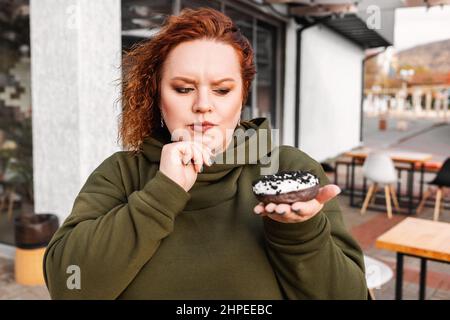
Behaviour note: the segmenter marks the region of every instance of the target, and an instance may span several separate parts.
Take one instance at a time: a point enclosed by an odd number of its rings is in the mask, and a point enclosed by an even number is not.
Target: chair
[[[365,255],[364,254],[364,258],[366,283],[370,293],[372,300],[375,300],[373,289],[380,289],[381,286],[389,281],[393,278],[393,271],[389,266],[382,262],[378,260]]]
[[[450,187],[450,158],[447,158],[437,173],[435,177],[432,181],[428,182],[428,184],[437,187],[436,192],[436,197],[434,211],[433,220],[438,222],[441,204],[442,195],[444,187]],[[423,197],[416,211],[417,213],[421,212],[427,199],[431,194],[433,189],[429,186],[425,192]]]
[[[393,185],[397,182],[397,176],[394,164],[391,158],[383,152],[375,152],[368,155],[363,165],[363,175],[374,183],[370,185],[361,209],[361,214],[365,213],[372,196],[374,200],[379,185],[384,185],[388,219],[392,219],[391,195],[395,208],[399,211],[399,206]]]

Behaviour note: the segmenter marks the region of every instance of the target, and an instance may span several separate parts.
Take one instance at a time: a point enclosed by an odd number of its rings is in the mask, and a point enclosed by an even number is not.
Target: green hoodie
[[[305,222],[295,223],[283,223],[253,214],[253,208],[258,202],[252,193],[251,183],[261,175],[261,170],[271,153],[261,156],[256,162],[247,160],[245,164],[230,164],[216,163],[199,174],[194,185],[188,192],[158,170],[161,150],[165,143],[170,143],[170,134],[163,128],[161,132],[145,139],[142,153],[135,156],[129,151],[116,152],[97,167],[88,178],[75,200],[72,211],[49,243],[44,256],[44,273],[46,284],[53,299],[368,299],[362,251],[355,241],[345,229],[337,198],[326,203],[320,213]],[[318,176],[322,185],[330,183],[320,165],[306,154],[294,147],[279,146],[279,170],[309,170]],[[240,123],[243,129],[256,129],[252,138],[267,139],[260,133],[269,127],[267,118],[260,118]],[[248,151],[250,138],[230,143],[229,151],[244,146]]]

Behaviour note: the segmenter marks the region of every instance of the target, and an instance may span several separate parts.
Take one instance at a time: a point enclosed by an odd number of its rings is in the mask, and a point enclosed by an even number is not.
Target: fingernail
[[[202,173],[204,169],[203,164],[200,168],[199,173]]]
[[[284,211],[280,212],[276,212],[281,215],[282,215],[286,213],[287,212]]]
[[[300,213],[301,210],[299,209],[292,209],[292,211],[296,213]]]
[[[258,210],[254,210],[254,213],[258,215],[262,212],[258,212]]]

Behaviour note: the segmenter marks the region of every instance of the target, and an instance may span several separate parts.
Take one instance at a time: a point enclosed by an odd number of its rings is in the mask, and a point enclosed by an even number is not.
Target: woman
[[[203,8],[196,10],[185,9],[179,16],[171,16],[153,39],[132,49],[125,58],[123,85],[123,110],[119,137],[128,151],[117,152],[103,162],[89,177],[75,200],[72,212],[50,242],[45,253],[44,274],[52,298],[57,299],[367,299],[362,251],[345,229],[336,196],[340,188],[330,184],[319,164],[299,149],[282,145],[278,151],[278,170],[308,170],[319,176],[322,187],[316,199],[301,203],[262,206],[252,194],[251,183],[261,175],[262,169],[273,154],[269,151],[257,157],[256,161],[216,161],[230,151],[244,150],[249,156],[252,140],[271,142],[265,135],[269,127],[267,119],[260,118],[240,123],[240,115],[255,73],[252,48],[229,18],[215,10]],[[253,135],[235,140],[235,129],[252,130]]]

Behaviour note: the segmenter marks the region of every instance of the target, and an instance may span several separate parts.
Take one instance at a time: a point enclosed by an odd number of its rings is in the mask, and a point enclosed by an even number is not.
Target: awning
[[[390,46],[393,42],[393,37],[395,21],[395,10],[399,8],[423,6],[428,7],[450,4],[450,0],[264,0],[272,6],[277,5],[287,5],[288,9],[289,15],[295,18],[298,23],[305,27],[312,24],[320,23],[335,31],[356,44],[366,49],[373,48]],[[370,20],[374,15],[378,15],[380,23],[378,27],[369,27],[366,21]]]
[[[330,17],[321,21],[321,23],[325,25],[361,47],[365,49],[371,48],[384,47],[392,45],[392,44],[379,34],[379,33],[372,29],[368,28],[366,24],[361,18],[354,14],[348,14],[343,17],[336,18]]]

